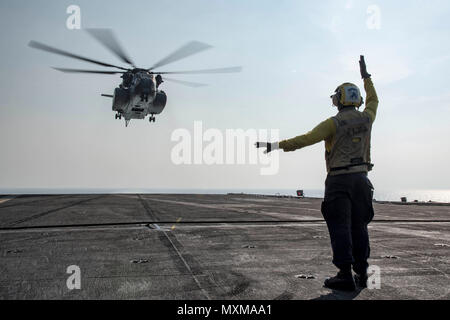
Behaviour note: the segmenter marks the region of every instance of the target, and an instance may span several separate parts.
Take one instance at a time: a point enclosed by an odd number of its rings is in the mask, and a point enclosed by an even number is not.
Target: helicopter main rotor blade
[[[77,69],[73,69],[61,68],[53,67],[53,69],[63,72],[68,73],[80,73],[99,74],[122,74],[125,72],[121,71],[110,71],[92,70]]]
[[[185,81],[169,78],[164,77],[163,79],[164,81],[168,81],[184,85],[191,87],[200,87],[207,86],[207,84],[192,82]]]
[[[134,67],[136,67],[132,61],[119,43],[112,30],[108,29],[94,28],[89,28],[91,29],[86,29],[88,33],[113,53],[120,59],[124,62]]]
[[[107,67],[112,67],[117,68],[123,70],[128,70],[128,69],[118,66],[91,59],[84,57],[65,51],[55,48],[49,46],[35,41],[30,41],[29,44],[30,47],[48,52],[68,57],[88,62]]]
[[[235,73],[240,72],[242,71],[242,67],[238,66],[236,67],[219,68],[213,69],[194,70],[188,71],[183,71],[163,72],[154,72],[152,73],[159,74],[207,74],[228,73]]]
[[[209,49],[213,47],[209,45],[198,41],[191,41],[169,55],[163,59],[156,63],[150,68],[147,70],[149,71],[162,66],[179,60],[200,52]]]

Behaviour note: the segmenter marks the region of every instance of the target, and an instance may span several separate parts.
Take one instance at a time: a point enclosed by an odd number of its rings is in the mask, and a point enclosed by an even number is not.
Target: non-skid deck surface
[[[327,230],[320,211],[320,199],[277,198],[248,195],[200,195],[138,194],[94,195],[54,195],[3,197],[0,203],[0,299],[7,299],[450,299],[450,206],[375,204],[375,219],[370,227],[372,253],[370,263],[380,267],[381,288],[350,293],[334,292],[322,287],[323,280],[336,272],[331,262],[331,252]],[[68,277],[67,266],[78,265],[81,272],[81,289],[69,290],[66,283]]]

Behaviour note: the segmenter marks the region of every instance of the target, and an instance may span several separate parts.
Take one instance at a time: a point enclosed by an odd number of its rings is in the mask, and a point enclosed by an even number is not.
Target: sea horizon
[[[250,194],[273,195],[296,196],[296,190],[292,189],[247,189],[243,188],[229,189],[194,189],[172,188],[0,188],[0,195],[11,195],[56,194],[154,194],[168,193],[169,194],[217,194],[240,193]],[[381,201],[400,201],[402,197],[406,197],[409,202],[415,201],[424,202],[439,202],[450,203],[450,189],[406,189],[402,190],[374,190],[374,200]],[[304,197],[323,198],[324,189],[303,189]]]

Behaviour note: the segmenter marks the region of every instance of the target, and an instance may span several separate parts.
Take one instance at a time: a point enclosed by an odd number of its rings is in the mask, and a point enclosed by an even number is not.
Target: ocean
[[[296,196],[296,190],[292,189],[166,189],[126,188],[122,189],[90,188],[63,188],[59,189],[37,188],[0,188],[0,194],[90,194],[113,193],[177,193],[200,194],[216,194],[239,193],[274,195],[287,195]],[[427,201],[450,203],[450,189],[398,190],[378,190],[376,189],[374,193],[374,199],[381,201],[400,201],[401,197],[406,197],[408,201],[412,201],[416,200],[422,202],[429,202]],[[313,197],[322,198],[324,193],[324,189],[303,189],[305,197]]]

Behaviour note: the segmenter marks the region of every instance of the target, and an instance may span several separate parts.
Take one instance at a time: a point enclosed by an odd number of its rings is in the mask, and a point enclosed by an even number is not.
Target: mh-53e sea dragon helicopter
[[[29,46],[36,49],[77,59],[102,66],[115,68],[120,70],[92,70],[57,68],[53,68],[62,72],[75,73],[110,74],[122,74],[122,83],[115,90],[113,95],[105,94],[101,96],[112,98],[112,110],[116,112],[115,117],[117,119],[124,117],[126,127],[131,119],[143,119],[150,114],[149,122],[155,122],[154,114],[160,114],[165,107],[167,101],[167,97],[164,91],[159,90],[159,86],[166,80],[193,87],[205,86],[205,84],[183,81],[160,76],[168,74],[198,74],[227,73],[240,72],[242,68],[238,67],[183,71],[158,72],[154,70],[160,67],[213,47],[209,45],[196,41],[191,41],[153,65],[151,68],[137,68],[125,52],[110,29],[87,29],[88,33],[92,36],[124,62],[133,68],[127,68],[91,59],[52,47],[45,44],[34,41],[30,41]]]

